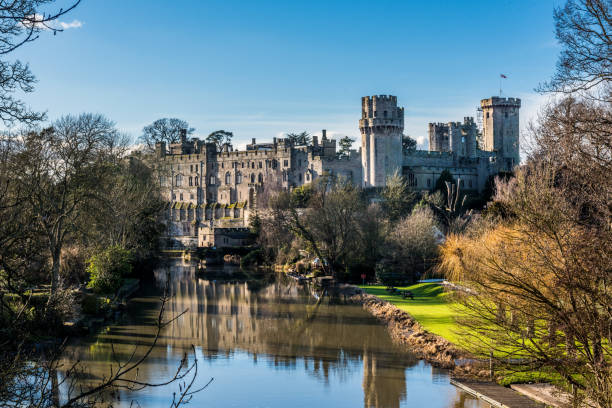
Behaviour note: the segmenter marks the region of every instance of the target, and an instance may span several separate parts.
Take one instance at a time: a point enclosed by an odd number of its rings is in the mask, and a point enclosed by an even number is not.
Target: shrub
[[[89,282],[87,286],[98,293],[115,293],[120,286],[122,277],[130,275],[132,268],[132,255],[130,251],[119,246],[111,246],[100,253],[93,256],[89,259],[87,271],[90,276]]]
[[[241,258],[240,264],[241,268],[248,268],[263,262],[264,258],[264,254],[262,249],[257,249],[248,253],[248,254]]]

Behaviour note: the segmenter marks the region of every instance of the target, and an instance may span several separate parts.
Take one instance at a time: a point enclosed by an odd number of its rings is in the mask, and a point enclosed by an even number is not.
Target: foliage
[[[460,281],[472,290],[473,294],[460,299],[467,312],[461,323],[475,335],[466,335],[472,350],[480,353],[492,350],[502,358],[521,356],[530,358],[535,368],[550,368],[602,406],[610,406],[612,379],[609,369],[612,359],[609,337],[610,318],[606,310],[610,310],[612,295],[609,284],[611,267],[609,244],[612,238],[609,225],[600,225],[595,216],[585,215],[583,206],[592,200],[583,194],[575,196],[564,192],[575,187],[562,182],[564,176],[542,164],[534,164],[518,172],[516,179],[500,187],[496,199],[509,207],[515,218],[464,236],[451,236],[442,249],[442,266],[453,280]]]
[[[305,145],[309,145],[311,143],[312,139],[312,138],[308,132],[304,131],[300,133],[287,133],[286,138],[295,146]]]
[[[192,134],[195,130],[194,128],[190,128],[188,122],[177,118],[162,118],[156,120],[151,124],[144,127],[139,140],[146,145],[148,151],[153,151],[156,143],[163,142],[167,145],[179,142],[181,136],[181,132],[185,131],[187,135]]]
[[[402,138],[402,146],[403,150],[408,152],[412,152],[416,151],[417,147],[417,141],[409,136],[407,135],[403,135]]]
[[[444,196],[444,199],[446,202],[447,194],[446,182],[455,183],[455,179],[451,173],[448,169],[444,169],[441,173],[434,186],[434,192],[440,191]]]
[[[292,205],[298,208],[306,208],[314,193],[312,185],[307,184],[302,186],[294,188],[291,192],[291,197]]]
[[[381,193],[382,203],[382,208],[387,217],[393,222],[403,217],[409,213],[413,205],[416,198],[416,194],[410,191],[409,185],[403,176],[396,170],[393,175],[389,176],[386,181],[386,184]]]
[[[394,272],[401,274],[406,281],[413,282],[422,277],[435,261],[437,256],[437,242],[435,234],[436,222],[432,211],[427,208],[417,208],[409,215],[392,227],[387,238],[387,244],[383,253],[386,260]]]
[[[264,252],[262,249],[255,249],[240,259],[240,268],[246,269],[257,265],[262,263],[265,259]]]
[[[339,141],[339,145],[340,149],[339,150],[338,155],[342,157],[347,157],[350,155],[350,151],[352,146],[355,141],[355,139],[348,136],[343,136]]]
[[[89,259],[87,271],[90,275],[90,279],[87,286],[98,293],[114,293],[120,288],[122,278],[130,275],[132,270],[132,256],[131,251],[116,245],[107,248]]]
[[[222,151],[224,144],[230,144],[233,137],[233,133],[229,131],[221,130],[216,130],[208,135],[206,138],[206,143],[212,143],[216,145],[218,151]]]
[[[262,222],[261,218],[258,213],[255,213],[254,215],[250,217],[249,222],[249,232],[256,238],[260,236],[262,226]]]

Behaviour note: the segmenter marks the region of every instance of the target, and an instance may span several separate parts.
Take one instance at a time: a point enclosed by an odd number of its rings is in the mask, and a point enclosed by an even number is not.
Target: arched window
[[[231,185],[231,176],[230,172],[226,172],[225,177],[225,184],[229,185],[230,183]]]
[[[255,183],[255,176],[256,175],[252,174],[250,176],[250,181],[251,183]]]
[[[251,168],[254,169],[255,167],[255,162],[251,162]]]
[[[193,184],[193,178],[191,175],[189,178],[189,186],[192,186]]]
[[[384,118],[387,118],[387,111],[384,111],[383,114]]]
[[[209,177],[211,178],[210,179],[209,184],[211,185],[215,185],[216,181],[215,176],[213,175]]]
[[[241,172],[237,172],[236,175],[236,184],[241,184],[242,182],[242,176]]]
[[[182,175],[179,174],[175,176],[175,186],[180,187],[182,184]]]
[[[259,173],[258,177],[258,181],[259,183],[263,183],[263,177],[262,173]]]
[[[198,177],[196,176],[195,178],[194,176],[195,186],[198,186]]]
[[[262,163],[263,162],[259,161],[258,166],[261,170],[262,167]]]

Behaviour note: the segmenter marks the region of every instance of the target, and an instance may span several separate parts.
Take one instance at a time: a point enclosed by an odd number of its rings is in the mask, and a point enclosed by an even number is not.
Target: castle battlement
[[[493,97],[481,100],[481,106],[482,108],[494,106],[509,106],[513,107],[520,108],[521,104],[521,98],[505,97],[501,97],[493,96]]]

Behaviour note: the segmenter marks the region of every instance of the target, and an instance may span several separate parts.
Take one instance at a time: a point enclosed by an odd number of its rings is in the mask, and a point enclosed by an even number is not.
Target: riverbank
[[[410,314],[387,301],[367,292],[367,287],[360,287],[360,293],[353,295],[351,300],[362,305],[365,309],[378,319],[385,323],[392,338],[398,343],[408,345],[417,356],[438,367],[452,369],[456,368],[456,360],[467,357],[466,353],[461,350],[445,338],[427,330]]]

